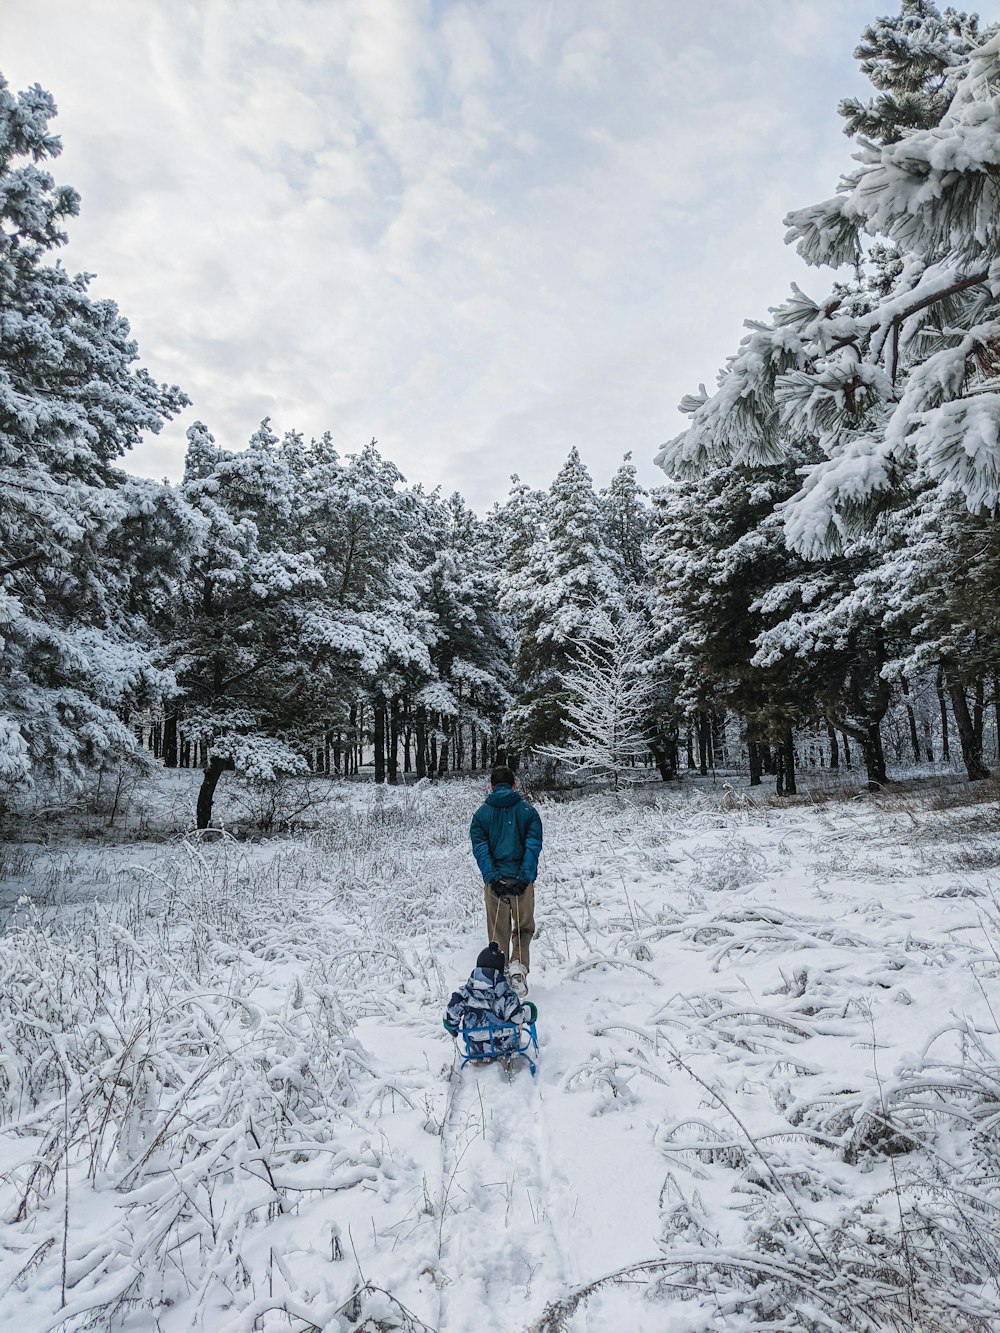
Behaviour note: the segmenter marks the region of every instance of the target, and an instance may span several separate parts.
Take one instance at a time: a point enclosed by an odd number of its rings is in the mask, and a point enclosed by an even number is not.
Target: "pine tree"
[[[424,604],[434,617],[431,657],[437,675],[433,686],[421,695],[420,704],[426,710],[432,694],[436,712],[448,716],[447,729],[440,735],[439,766],[446,742],[450,741],[456,764],[464,766],[467,737],[473,748],[479,742],[480,752],[487,737],[491,751],[495,749],[501,720],[511,699],[512,667],[509,658],[509,630],[496,609],[498,577],[493,554],[487,543],[488,529],[455,492],[446,504],[434,503],[427,518],[435,550],[429,565],[421,572],[426,588]]]
[[[395,465],[381,456],[374,440],[357,455],[351,455],[336,470],[328,469],[315,490],[317,533],[328,590],[336,605],[324,634],[317,637],[316,648],[323,661],[353,684],[353,699],[344,701],[355,718],[363,706],[370,714],[376,781],[384,780],[387,766],[395,779],[400,700],[435,679],[429,650],[433,637],[433,618],[424,604],[426,581],[419,572],[426,563],[426,500],[418,493],[405,490],[403,477]],[[366,737],[356,734],[360,746]]]
[[[168,651],[176,666],[183,735],[203,748],[205,767],[197,805],[197,827],[209,827],[215,790],[223,772],[234,769],[254,779],[305,772],[301,718],[295,697],[315,686],[315,673],[303,656],[303,630],[323,579],[312,553],[303,549],[300,507],[291,473],[265,423],[247,450],[235,454],[221,449],[200,422],[188,430],[189,449],[181,494],[199,519],[200,542],[175,606]]]
[[[486,537],[492,547],[496,566],[506,584],[514,582],[526,567],[537,542],[544,536],[547,496],[544,491],[531,489],[515,473],[511,477],[511,488],[506,501],[493,507],[486,521]]]
[[[865,29],[854,54],[864,72],[881,96],[865,103],[855,98],[843,99],[838,110],[846,122],[845,132],[884,144],[897,143],[909,129],[929,129],[939,124],[951,100],[962,63],[979,41],[978,16],[948,8],[942,15],[932,0],[902,0],[899,16],[880,17]]]
[[[751,762],[751,781],[758,781],[763,746],[788,747],[789,729],[821,712],[815,660],[807,666],[794,655],[765,669],[755,662],[759,636],[776,621],[775,613],[764,610],[764,600],[779,586],[794,582],[804,571],[806,563],[784,549],[776,506],[795,488],[794,468],[753,469],[719,466],[697,478],[662,488],[656,495],[657,529],[649,551],[658,590],[653,612],[661,643],[659,666],[673,682],[678,708],[697,732],[700,750],[711,718],[733,711],[743,719]],[[786,763],[787,776],[794,779],[793,764]]]
[[[115,463],[149,431],[156,432],[186,401],[180,391],[160,386],[134,364],[138,354],[128,324],[112,301],[91,299],[86,275],[73,277],[48,257],[66,238],[63,225],[80,210],[77,193],[56,183],[40,165],[59,154],[62,145],[47,127],[56,109],[52,97],[37,85],[15,96],[0,78],[0,367],[0,712],[0,769],[8,781],[25,781],[37,770],[75,780],[91,769],[137,754],[135,735],[124,719],[129,710],[153,700],[168,682],[155,660],[138,583],[156,573],[152,546],[139,553],[130,540],[155,524],[156,488],[129,480]]]
[[[508,739],[517,750],[526,751],[545,743],[558,743],[563,737],[565,712],[563,674],[571,665],[573,648],[590,630],[595,613],[619,615],[625,608],[613,558],[604,541],[601,508],[588,472],[575,446],[551,486],[546,507],[544,535],[537,538],[520,573],[505,572],[500,608],[512,615],[521,632],[516,663],[517,699],[507,718]]]
[[[652,515],[647,502],[649,494],[638,484],[636,468],[629,450],[615,474],[609,487],[600,493],[604,536],[607,547],[615,556],[620,578],[630,600],[642,599],[649,584],[649,572],[646,559],[646,546],[652,531]]]
[[[869,770],[881,768],[872,722],[885,708],[892,678],[905,682],[905,650],[893,640],[903,621],[889,616],[875,594],[881,571],[907,548],[895,516],[909,513],[932,525],[943,522],[949,497],[959,496],[970,514],[988,524],[1000,498],[1000,396],[997,392],[1000,319],[993,274],[1000,244],[1000,197],[996,183],[1000,137],[1000,37],[993,34],[972,50],[976,21],[947,12],[943,21],[931,4],[906,4],[898,22],[886,19],[866,34],[863,55],[885,97],[870,108],[869,140],[861,145],[860,166],[846,177],[836,198],[790,215],[791,236],[809,263],[835,267],[849,260],[859,267],[855,283],[836,283],[828,298],[813,301],[798,289],[750,332],[719,378],[718,388],[684,400],[692,425],[661,451],[660,460],[675,476],[696,476],[720,467],[769,468],[810,453],[797,489],[780,506],[786,544],[817,566],[805,603],[795,587],[777,588],[768,605],[784,614],[757,642],[755,662],[771,668],[789,651],[851,665],[826,701],[848,729],[865,713]],[[945,673],[958,716],[965,707],[963,672],[940,634],[937,666]],[[909,603],[910,623],[926,633],[934,617]],[[993,639],[988,617],[974,638],[980,650]]]
[[[901,680],[911,677],[929,682],[936,676],[950,697],[968,775],[973,781],[990,776],[983,757],[982,728],[975,725],[966,690],[996,692],[996,679],[1000,662],[1000,526],[992,513],[971,515],[956,495],[942,495],[938,487],[917,487],[911,502],[889,513],[883,525],[881,561],[859,580],[859,599],[877,608],[881,622],[899,645],[895,670]]]

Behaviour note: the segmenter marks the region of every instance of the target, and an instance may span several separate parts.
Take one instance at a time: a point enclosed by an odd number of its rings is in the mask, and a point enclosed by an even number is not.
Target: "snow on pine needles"
[[[951,804],[929,793],[776,806],[697,784],[541,802],[546,838],[531,979],[542,1046],[537,1079],[491,1067],[459,1071],[440,1011],[481,947],[481,894],[465,835],[480,787],[460,781],[403,790],[334,785],[314,830],[256,845],[233,841],[3,849],[4,901],[16,894],[0,943],[0,1326],[40,1329],[259,1329],[558,1330],[989,1330],[999,1321],[1000,909],[993,805]]]

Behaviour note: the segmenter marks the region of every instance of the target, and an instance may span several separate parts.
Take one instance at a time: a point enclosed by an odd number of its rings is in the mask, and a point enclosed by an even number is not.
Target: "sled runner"
[[[533,1057],[537,1057],[538,1047],[535,1020],[521,1026],[520,1035],[516,1024],[496,1019],[487,1014],[483,1024],[472,1027],[462,1028],[458,1034],[461,1038],[464,1054],[460,1068],[471,1062],[484,1062],[498,1060],[509,1073],[514,1058],[521,1057],[527,1062],[533,1078],[537,1067]]]

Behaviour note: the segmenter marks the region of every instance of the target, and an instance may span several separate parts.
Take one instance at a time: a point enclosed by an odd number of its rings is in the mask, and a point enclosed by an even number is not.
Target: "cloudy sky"
[[[265,414],[278,430],[331,431],[343,453],[374,437],[411,480],[460,489],[478,509],[507,493],[510,473],[546,486],[574,443],[602,485],[629,449],[647,485],[660,478],[651,461],[658,444],[684,426],[675,406],[736,347],[743,318],[764,315],[793,279],[820,295],[828,283],[782,244],[786,210],[831,195],[852,151],[835,111],[840,96],[869,91],[851,56],[863,25],[899,0],[421,0],[1,0],[0,70],[15,89],[37,81],[56,95],[64,151],[54,173],[84,196],[65,262],[97,274],[94,291],[117,299],[155,376],[186,388],[194,407],[130,458],[131,471],[178,477],[189,422],[202,418],[223,446],[239,449]]]

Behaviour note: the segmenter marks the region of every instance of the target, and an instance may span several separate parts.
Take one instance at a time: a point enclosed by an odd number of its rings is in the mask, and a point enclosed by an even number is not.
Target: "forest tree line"
[[[228,769],[262,780],[311,772],[352,776],[370,763],[376,782],[485,769],[500,755],[572,773],[656,767],[665,780],[685,770],[742,769],[752,784],[772,772],[779,792],[794,793],[796,767],[859,764],[873,788],[890,781],[890,764],[947,761],[956,743],[970,779],[985,778],[997,742],[1000,452],[1000,38],[970,17],[921,0],[903,0],[900,13],[867,27],[856,52],[877,96],[840,107],[859,162],[832,197],[785,220],[806,262],[833,275],[822,299],[794,291],[749,330],[710,394],[703,388],[682,403],[691,424],[660,451],[666,482],[647,495],[628,453],[608,487],[598,492],[576,447],[546,491],[513,478],[509,495],[480,517],[457,495],[410,485],[373,442],[354,454],[263,422],[245,446],[222,447],[201,422],[190,427],[183,479],[175,485],[130,476],[120,460],[188,404],[180,388],[159,385],[141,368],[127,320],[54,259],[80,199],[46,169],[61,147],[49,128],[55,103],[40,87],[0,96],[0,805],[44,774],[73,782],[152,752],[166,765],[202,769],[197,822],[209,823],[216,784]]]

